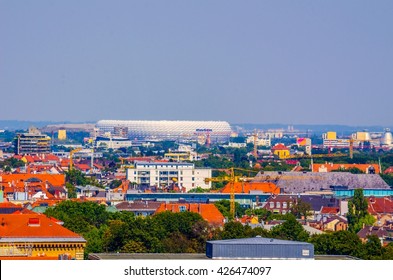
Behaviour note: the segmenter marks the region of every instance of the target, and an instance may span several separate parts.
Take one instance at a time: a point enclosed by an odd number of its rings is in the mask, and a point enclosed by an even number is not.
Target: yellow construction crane
[[[257,171],[235,168],[233,168],[233,167],[229,169],[230,173],[229,177],[228,175],[220,177],[212,178],[205,178],[205,183],[212,182],[226,182],[226,181],[230,183],[230,213],[232,218],[234,218],[235,214],[235,196],[234,183],[239,182],[247,182],[251,181],[256,178],[254,177],[247,177],[243,176],[235,175],[235,170],[242,171],[253,172],[257,172]]]
[[[324,158],[341,157],[345,157],[349,155],[342,153],[335,153],[333,154],[315,154],[309,155],[305,154],[301,155],[290,155],[285,158],[286,159],[306,158]]]
[[[258,157],[257,145],[258,147],[258,134],[255,128],[253,136],[253,146],[254,144],[253,151],[253,155],[255,158],[256,161]]]
[[[73,165],[73,155],[78,152],[82,150],[82,148],[77,148],[75,149],[70,151],[70,160],[69,167],[69,171],[72,171]]]
[[[352,136],[349,140],[349,155],[350,159],[354,159],[353,158],[354,142],[370,142],[370,140],[354,139]]]

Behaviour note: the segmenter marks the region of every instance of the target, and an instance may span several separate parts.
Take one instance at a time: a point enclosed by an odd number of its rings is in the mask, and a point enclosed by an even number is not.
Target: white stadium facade
[[[97,122],[96,127],[99,129],[100,133],[105,133],[109,132],[113,134],[120,129],[121,131],[125,131],[129,139],[147,140],[193,140],[201,135],[208,136],[212,142],[225,142],[229,140],[231,133],[231,128],[229,123],[225,121],[182,121],[178,120],[174,121],[170,120],[160,120],[156,121],[144,120],[101,120]]]

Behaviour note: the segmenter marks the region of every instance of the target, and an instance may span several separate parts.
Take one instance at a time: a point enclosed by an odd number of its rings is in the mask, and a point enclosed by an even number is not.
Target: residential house
[[[364,243],[368,241],[368,237],[372,235],[376,235],[381,241],[382,246],[383,245],[387,245],[388,243],[393,241],[393,229],[391,225],[387,227],[385,226],[366,226],[361,229],[357,234],[362,241]]]
[[[118,211],[127,211],[132,212],[137,216],[149,216],[154,214],[163,202],[144,200],[134,200],[136,201],[132,201],[122,202],[120,203],[115,205]]]

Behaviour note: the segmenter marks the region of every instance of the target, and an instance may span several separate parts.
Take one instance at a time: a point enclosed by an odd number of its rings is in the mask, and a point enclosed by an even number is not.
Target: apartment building
[[[194,163],[166,162],[148,162],[136,161],[134,167],[135,168],[127,169],[127,179],[132,183],[134,182],[140,186],[150,187],[151,186],[164,187],[175,183],[180,187],[184,187],[187,191],[196,187],[207,188],[211,188],[211,182],[205,182],[205,178],[211,178],[212,170],[208,168],[195,168]]]

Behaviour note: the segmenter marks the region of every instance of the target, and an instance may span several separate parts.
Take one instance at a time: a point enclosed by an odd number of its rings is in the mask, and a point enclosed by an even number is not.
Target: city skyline
[[[250,1],[246,4],[234,1],[173,1],[169,2],[151,1],[117,1],[113,3],[102,1],[71,1],[54,3],[50,1],[0,1],[0,89],[2,100],[1,120],[64,121],[74,122],[95,121],[103,119],[138,120],[221,120],[236,124],[241,123],[264,124],[274,123],[307,125],[326,124],[357,126],[392,126],[393,84],[391,80],[393,65],[393,33],[392,2],[341,1],[317,2],[313,1],[285,2]]]

